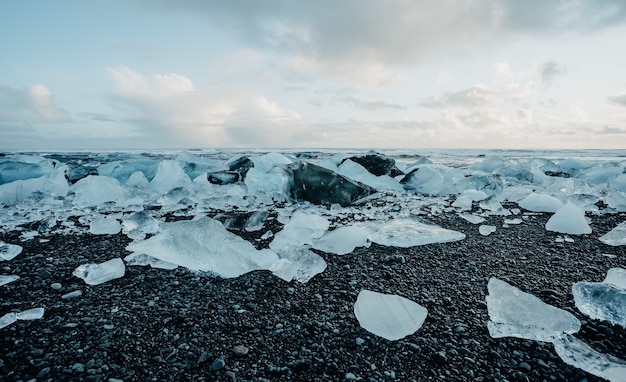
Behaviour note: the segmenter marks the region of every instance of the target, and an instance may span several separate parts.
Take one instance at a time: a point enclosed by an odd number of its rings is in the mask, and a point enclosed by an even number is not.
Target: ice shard
[[[21,246],[13,244],[9,244],[2,241],[0,241],[0,261],[12,260],[14,258],[21,253],[23,248]]]
[[[561,233],[574,235],[587,234],[591,233],[592,230],[585,218],[584,211],[572,203],[567,203],[556,212],[548,221],[545,226],[547,230]]]
[[[16,318],[19,320],[32,320],[39,319],[43,318],[45,310],[44,308],[33,308],[31,309],[25,310],[20,312],[16,314]]]
[[[327,264],[321,256],[311,251],[306,247],[295,248],[279,253],[280,259],[274,262],[269,269],[274,275],[288,282],[294,280],[304,283],[306,283],[312,278],[326,269]]]
[[[368,290],[362,290],[357,297],[356,303],[354,305],[354,313],[361,327],[374,334],[389,340],[398,340],[414,333],[423,325],[428,313],[426,308],[406,298],[396,295],[380,293]]]
[[[518,203],[520,207],[525,209],[529,211],[538,212],[551,212],[553,213],[557,211],[563,206],[563,202],[556,198],[552,196],[547,194],[543,194],[532,192]]]
[[[566,333],[569,334],[578,332],[581,326],[580,322],[575,316],[568,312],[545,303],[535,296],[524,292],[496,278],[490,278],[488,285],[487,306],[490,319],[487,325],[490,334],[493,338],[508,337],[513,337],[550,342]]]
[[[600,283],[596,282],[578,282],[573,285],[572,290],[576,307],[583,313],[593,319],[603,320],[615,325],[620,325],[626,328],[626,270],[619,268],[613,268],[608,272],[604,281]]]
[[[626,222],[623,222],[614,228],[609,232],[599,238],[599,240],[608,245],[615,246],[619,246],[626,245]]]
[[[449,242],[461,240],[465,238],[465,234],[456,231],[443,228],[437,225],[412,218],[398,218],[385,221],[373,221],[354,223],[355,226],[365,229],[368,233],[368,237],[371,241],[385,246],[408,247],[437,243]]]
[[[330,223],[326,218],[315,214],[304,212],[299,210],[294,212],[289,221],[285,225],[282,230],[276,233],[275,237],[268,247],[275,251],[286,251],[292,248],[299,247],[306,244],[310,245],[324,234],[328,230]]]
[[[117,179],[105,176],[98,176],[90,175],[75,183],[71,188],[75,195],[74,202],[78,207],[93,207],[101,205],[108,202],[116,202],[127,198],[128,192],[119,182]]]
[[[16,275],[0,275],[0,286],[6,285],[19,279],[20,277]]]
[[[125,273],[125,266],[123,260],[119,258],[115,258],[102,263],[96,264],[93,263],[81,265],[74,270],[73,275],[84,280],[86,284],[93,285],[98,285],[117,278],[123,277]]]
[[[313,248],[329,253],[332,253],[340,255],[351,253],[357,247],[366,246],[368,243],[368,232],[363,227],[355,226],[347,226],[343,227],[339,227],[331,231],[327,232],[313,244]]]
[[[601,353],[593,349],[582,341],[570,335],[564,335],[554,341],[555,351],[564,362],[572,366],[576,367],[596,376],[606,379],[611,382],[626,382],[626,361],[610,355]]]

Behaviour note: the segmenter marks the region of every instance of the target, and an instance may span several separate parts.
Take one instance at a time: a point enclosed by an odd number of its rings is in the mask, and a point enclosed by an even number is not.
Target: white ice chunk
[[[45,310],[44,308],[33,308],[31,309],[25,310],[20,312],[16,314],[16,318],[19,320],[32,320],[39,319],[43,318]]]
[[[130,238],[134,240],[143,240],[147,234],[154,234],[158,232],[159,228],[159,221],[153,217],[146,211],[139,211],[123,217],[122,222],[122,232]]]
[[[126,181],[124,184],[129,187],[133,187],[142,188],[148,187],[150,183],[143,172],[141,171],[134,171]]]
[[[609,232],[599,238],[599,240],[608,245],[615,246],[619,246],[626,245],[626,222],[623,222],[614,228]]]
[[[496,231],[496,227],[492,225],[483,225],[479,226],[479,233],[484,236],[487,236]]]
[[[573,285],[572,290],[576,307],[583,313],[593,319],[603,320],[615,325],[620,325],[626,328],[626,289],[610,283],[584,282],[578,282]],[[620,284],[625,282],[614,275],[611,276],[618,280],[609,280]]]
[[[611,382],[626,382],[626,361],[610,355],[601,353],[593,349],[585,343],[578,339],[570,335],[564,335],[554,341],[555,351],[564,362],[570,365],[583,370],[594,375],[608,380]]]
[[[23,248],[21,246],[13,244],[9,244],[2,241],[0,241],[0,261],[12,260],[14,258],[21,253]]]
[[[504,220],[504,224],[511,225],[517,225],[523,223],[523,220],[518,218],[514,218],[516,219],[506,219]]]
[[[525,198],[518,203],[520,207],[530,211],[537,212],[551,212],[553,213],[560,209],[564,204],[558,199],[550,195],[546,194],[542,194],[533,192]]]
[[[74,270],[73,275],[82,279],[89,285],[98,285],[117,278],[123,277],[125,273],[125,266],[123,260],[119,258],[115,258],[105,262],[97,264],[85,264],[81,265]]]
[[[276,276],[288,282],[294,279],[299,282],[306,283],[313,277],[326,269],[327,264],[321,256],[309,250],[305,247],[293,248],[288,251],[279,253],[280,259],[272,264],[269,269]]]
[[[271,250],[258,250],[250,243],[238,236],[226,230],[221,222],[204,217],[189,221],[181,221],[169,223],[163,223],[160,228],[160,233],[143,241],[130,243],[126,249],[133,252],[141,253],[194,270],[213,273],[224,278],[236,277],[248,272],[261,269],[267,270],[279,257]]]
[[[102,215],[97,215],[90,223],[90,233],[97,235],[111,235],[119,233],[121,230],[121,226],[119,222],[115,217],[110,215],[106,216]]]
[[[508,336],[534,340],[550,342],[566,333],[570,334],[579,331],[581,325],[578,319],[570,313],[545,303],[535,296],[524,292],[496,278],[490,278],[488,285],[488,294],[486,298],[490,320],[487,325],[490,335],[494,338],[506,337]]]
[[[602,283],[611,284],[617,287],[621,288],[626,289],[626,269],[622,268],[610,268],[606,276]]]
[[[53,196],[65,196],[70,188],[66,177],[67,166],[62,165],[52,172],[38,178],[21,180],[16,180],[12,182],[0,185],[0,203],[4,203],[13,204],[21,202],[27,199],[36,193],[40,193]]]
[[[572,203],[567,203],[558,210],[548,221],[545,226],[547,230],[567,234],[577,235],[582,234],[588,234],[592,232],[592,230],[585,218],[584,211]]]
[[[14,323],[17,319],[17,317],[16,313],[11,312],[6,314],[1,317],[0,318],[0,329],[1,329]]]
[[[402,185],[395,179],[387,175],[377,176],[371,173],[361,165],[351,160],[346,160],[338,167],[336,172],[353,180],[360,182],[378,190],[387,190],[402,191],[403,189]]]
[[[75,194],[74,202],[77,206],[86,207],[98,206],[108,202],[116,202],[127,198],[128,194],[126,190],[122,187],[117,179],[105,176],[100,176],[90,175],[75,183],[71,189]]]
[[[325,218],[315,214],[305,212],[298,210],[293,213],[288,223],[284,226],[282,230],[276,234],[274,240],[270,243],[269,247],[275,251],[280,252],[288,251],[291,248],[295,248],[307,244],[313,244],[315,240],[321,237],[328,229],[331,223]]]
[[[465,234],[455,231],[443,228],[437,225],[410,218],[399,218],[385,221],[371,221],[354,224],[363,228],[368,232],[368,237],[371,241],[385,246],[408,247],[437,243],[451,242],[461,240],[465,238]]]
[[[414,333],[423,325],[428,313],[426,308],[406,298],[396,295],[384,294],[367,290],[361,290],[354,305],[354,313],[361,327],[374,334],[389,340],[398,340]]]
[[[483,191],[469,189],[471,190],[466,190],[460,195],[457,198],[452,204],[452,207],[459,208],[463,211],[467,211],[472,209],[473,203],[475,201],[481,201],[487,198],[489,196]]]
[[[149,188],[153,191],[159,194],[164,194],[177,187],[184,187],[189,186],[192,182],[190,178],[186,173],[179,162],[174,160],[162,160],[160,163],[155,176],[149,184]]]
[[[19,279],[20,277],[16,275],[0,275],[0,286],[6,285]]]
[[[483,210],[489,211],[489,215],[508,216],[512,213],[507,209],[506,209],[501,205],[500,201],[496,195],[494,195],[480,202],[479,205]]]
[[[486,219],[483,217],[471,214],[459,214],[459,216],[471,223],[474,224],[478,224],[483,223]]]
[[[368,242],[368,232],[363,227],[355,226],[347,226],[336,228],[335,230],[327,232],[318,240],[314,243],[313,248],[329,253],[332,253],[340,255],[351,253],[357,247],[366,246]]]
[[[124,261],[129,265],[145,266],[148,265],[153,268],[164,269],[170,270],[175,269],[179,266],[176,264],[160,260],[148,255],[139,253],[132,253],[124,258]]]

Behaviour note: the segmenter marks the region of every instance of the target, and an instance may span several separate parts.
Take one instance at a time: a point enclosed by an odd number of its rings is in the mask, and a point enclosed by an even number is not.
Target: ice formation
[[[32,320],[39,319],[43,318],[44,312],[44,308],[33,308],[27,310],[15,313],[16,312],[11,312],[4,315],[0,318],[0,329],[8,326],[12,324],[18,320]]]
[[[564,362],[599,377],[604,378],[611,382],[626,382],[626,361],[610,355],[600,353],[592,348],[582,341],[570,335],[564,335],[554,341],[555,351]]]
[[[9,244],[2,241],[0,241],[0,261],[12,260],[14,258],[21,253],[23,248],[21,246],[13,244]]]
[[[90,233],[98,235],[107,235],[116,234],[120,232],[122,227],[119,221],[113,216],[97,215],[93,219],[90,223]]]
[[[585,218],[584,211],[572,203],[568,203],[563,206],[550,218],[546,224],[546,229],[550,231],[561,233],[574,235],[587,234],[591,233],[592,230]]]
[[[16,275],[0,275],[0,286],[6,285],[19,279],[20,277]]]
[[[408,299],[397,295],[385,294],[367,290],[361,290],[354,305],[354,313],[361,326],[366,330],[376,335],[384,338],[388,340],[398,340],[414,333],[422,326],[427,316],[427,309],[420,305]]]
[[[558,211],[563,205],[562,201],[550,195],[537,193],[533,192],[526,197],[518,203],[520,207],[530,211],[537,212],[549,212],[553,213]]]
[[[572,290],[576,307],[583,313],[593,319],[597,319],[606,321],[612,324],[619,325],[626,328],[626,269],[620,268],[613,268],[609,270],[604,281],[600,283],[596,282],[578,282],[573,285]]]
[[[407,247],[437,243],[451,242],[461,240],[465,238],[464,234],[456,231],[443,228],[434,224],[428,223],[412,218],[398,218],[385,221],[372,221],[355,223],[354,225],[363,229],[368,232],[368,237],[370,241],[386,246]]]
[[[626,245],[626,222],[622,222],[617,226],[607,233],[598,239],[607,245],[616,246]]]
[[[269,247],[277,252],[284,251],[307,244],[310,245],[315,241],[325,234],[331,223],[325,218],[315,214],[298,210],[294,212],[289,221],[280,232],[276,234],[274,240],[270,243]]]
[[[80,180],[72,186],[71,190],[75,194],[74,203],[80,207],[92,207],[101,205],[110,202],[114,202],[124,200],[128,195],[127,190],[121,185],[117,179],[112,178],[105,176],[100,176],[90,175]]]
[[[142,253],[132,253],[124,258],[124,261],[129,265],[146,266],[148,265],[153,268],[166,269],[175,269],[179,266],[173,263],[160,260]]]
[[[119,258],[115,258],[99,264],[92,263],[80,265],[74,270],[73,275],[84,280],[86,284],[93,285],[98,285],[117,278],[123,277],[125,273],[125,266],[123,260]]]
[[[129,244],[126,249],[135,253],[143,253],[158,259],[185,267],[192,270],[211,273],[224,278],[236,277],[254,270],[267,270],[274,262],[278,260],[278,256],[272,250],[258,250],[251,244],[240,237],[226,230],[221,222],[205,217],[192,220],[187,220],[168,223],[163,223],[160,228],[160,233],[143,241],[137,241]]]
[[[274,262],[269,269],[274,275],[288,282],[294,280],[304,283],[308,282],[312,278],[326,269],[327,264],[322,257],[304,247],[292,247],[290,250],[279,253],[280,259]]]
[[[490,278],[488,285],[488,294],[486,298],[490,320],[487,325],[490,334],[493,338],[508,337],[515,337],[540,341],[552,341],[566,333],[570,334],[578,332],[581,325],[578,319],[570,313],[545,303],[538,298],[522,291],[496,278]]]
[[[327,232],[313,244],[313,248],[326,252],[341,255],[351,253],[357,247],[367,246],[368,242],[368,233],[364,228],[357,226],[346,226],[344,227],[339,227],[331,231]]]
[[[496,227],[492,225],[480,225],[479,228],[479,233],[484,236],[487,236],[496,231]]]

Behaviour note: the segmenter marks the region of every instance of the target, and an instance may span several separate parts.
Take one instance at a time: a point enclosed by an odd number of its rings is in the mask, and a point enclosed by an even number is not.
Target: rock
[[[287,166],[287,171],[292,174],[292,180],[289,189],[290,195],[297,200],[307,201],[314,204],[329,205],[338,204],[344,207],[352,204],[359,200],[376,192],[373,188],[359,182],[353,180],[320,166],[306,162],[299,162]]]
[[[248,354],[249,350],[246,346],[242,345],[238,345],[233,348],[233,350],[234,354],[238,356],[244,356]]]
[[[216,371],[220,370],[225,367],[225,362],[223,359],[219,358],[217,359],[215,359],[212,364],[211,367],[212,370]]]

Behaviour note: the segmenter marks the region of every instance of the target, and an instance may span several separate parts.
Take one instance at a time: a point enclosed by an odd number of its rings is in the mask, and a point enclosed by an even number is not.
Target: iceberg
[[[428,313],[426,308],[408,299],[397,295],[385,294],[367,290],[362,290],[357,297],[356,303],[354,305],[354,313],[361,327],[366,330],[376,335],[391,341],[398,340],[414,333],[421,328],[426,318]]]
[[[78,207],[94,207],[99,206],[108,202],[116,202],[126,198],[128,194],[127,190],[121,185],[117,179],[112,178],[105,176],[98,176],[90,175],[75,183],[71,188],[75,195],[74,202]]]
[[[139,211],[125,216],[122,219],[122,232],[130,238],[134,240],[143,240],[147,234],[154,234],[158,232],[159,228],[159,221],[153,217],[146,211]]]
[[[35,195],[42,194],[52,196],[65,196],[68,192],[70,188],[66,177],[67,165],[59,165],[54,171],[37,178],[18,180],[8,183],[0,184],[0,203],[4,203],[12,205],[25,201]]]
[[[348,159],[343,162],[336,170],[339,174],[378,190],[385,190],[402,191],[403,189],[402,185],[395,179],[386,174],[378,175],[373,174],[370,172],[360,164]]]
[[[82,279],[89,285],[98,285],[117,278],[123,277],[125,273],[125,266],[123,260],[119,258],[115,258],[105,262],[97,264],[92,264],[94,263],[80,265],[74,270],[73,275]]]
[[[342,163],[348,160],[357,163],[367,170],[370,173],[376,176],[381,176],[386,175],[394,178],[397,176],[405,174],[396,166],[396,162],[394,159],[386,157],[385,155],[376,153],[374,154],[369,154],[357,156],[352,156],[345,159]]]
[[[600,241],[608,245],[615,246],[619,246],[626,245],[626,222],[622,222],[617,226],[607,233],[599,238]]]
[[[177,187],[184,187],[190,185],[192,182],[190,178],[182,167],[179,161],[172,160],[164,160],[159,163],[157,171],[154,177],[150,182],[148,187],[154,192],[160,195],[162,195]]]
[[[524,292],[496,278],[490,278],[488,285],[487,306],[490,319],[487,325],[492,338],[515,337],[540,341],[552,342],[566,333],[570,334],[578,332],[581,326],[580,321],[570,313],[545,303],[535,296]]]
[[[368,243],[368,232],[363,227],[355,226],[347,226],[343,227],[339,227],[331,231],[327,232],[313,244],[313,248],[319,250],[329,253],[333,253],[338,255],[342,255],[350,253],[357,247],[366,246]]]
[[[555,351],[564,362],[572,366],[576,367],[596,376],[609,380],[611,382],[626,382],[626,361],[613,356],[601,353],[593,349],[585,343],[578,339],[570,335],[564,335],[554,341]]]
[[[355,223],[354,225],[363,229],[368,233],[369,240],[378,244],[386,246],[409,247],[437,243],[451,242],[461,240],[465,238],[465,234],[456,231],[443,228],[434,224],[428,223],[412,218],[398,218],[385,221],[372,221]]]
[[[592,230],[585,218],[584,211],[572,203],[567,203],[558,210],[548,221],[545,226],[547,230],[567,234],[577,235],[584,234],[588,234],[592,232]]]
[[[255,270],[268,270],[273,263],[278,260],[278,256],[272,250],[258,250],[250,243],[238,236],[226,230],[221,222],[205,217],[201,217],[193,220],[163,223],[158,234],[145,240],[131,243],[126,247],[127,250],[136,253],[143,253],[158,259],[185,267],[191,270],[211,273],[220,277],[227,278],[237,277],[245,273]]]
[[[11,260],[21,253],[23,248],[21,246],[13,244],[9,244],[2,241],[0,241],[0,261],[4,261]]]

